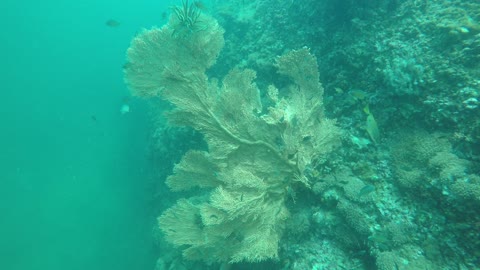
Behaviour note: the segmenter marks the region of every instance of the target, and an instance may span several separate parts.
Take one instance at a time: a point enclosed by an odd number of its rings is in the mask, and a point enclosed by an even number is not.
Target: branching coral
[[[125,72],[126,81],[134,94],[145,97],[160,95],[176,107],[167,114],[171,124],[190,126],[203,134],[208,146],[208,151],[191,151],[186,154],[166,182],[173,191],[186,190],[197,187],[207,188],[203,196],[180,200],[159,218],[159,225],[167,240],[183,250],[184,257],[211,262],[255,262],[278,258],[278,245],[289,213],[285,205],[291,185],[297,181],[309,184],[303,171],[337,144],[340,131],[331,120],[325,118],[323,110],[323,89],[320,84],[315,57],[305,48],[290,52],[278,58],[276,64],[280,73],[291,78],[293,83],[285,90],[285,95],[280,97],[279,90],[272,86],[267,90],[273,106],[263,109],[259,90],[253,81],[256,75],[253,70],[232,69],[220,84],[215,80],[209,80],[204,71],[213,64],[223,44],[223,31],[212,18],[201,14],[200,19],[205,26],[204,30],[181,37],[172,34],[176,21],[172,20],[164,28],[145,31],[133,40],[127,54],[129,65]]]

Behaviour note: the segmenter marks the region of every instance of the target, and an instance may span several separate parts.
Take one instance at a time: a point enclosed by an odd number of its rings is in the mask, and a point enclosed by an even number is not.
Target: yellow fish
[[[370,111],[368,103],[363,109],[364,112],[368,115],[372,114],[370,112]]]
[[[367,132],[372,140],[375,144],[378,143],[380,136],[380,135],[377,123],[373,115],[370,111],[368,104],[364,107],[364,111],[367,115],[366,124],[366,128]]]

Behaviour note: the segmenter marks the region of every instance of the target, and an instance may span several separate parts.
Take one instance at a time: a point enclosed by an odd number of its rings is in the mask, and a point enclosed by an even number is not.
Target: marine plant
[[[223,44],[223,30],[213,18],[202,14],[198,16],[204,26],[203,32],[194,31],[180,40],[171,34],[176,31],[176,18],[171,18],[169,23],[162,27],[144,31],[134,38],[127,52],[128,65],[125,71],[125,80],[134,95],[145,97],[159,96],[173,104],[175,108],[167,112],[170,125],[190,126],[202,133],[208,145],[208,151],[190,150],[174,168],[174,173],[165,180],[171,191],[199,190],[198,196],[180,199],[159,217],[158,223],[168,242],[183,250],[183,256],[187,259],[209,262],[255,262],[278,258],[279,242],[285,229],[285,222],[290,215],[285,203],[291,198],[291,192],[297,184],[309,186],[306,172],[338,144],[340,131],[335,122],[324,117],[323,89],[320,83],[316,58],[305,48],[288,52],[277,58],[275,64],[280,75],[291,78],[291,84],[280,90],[271,84],[267,90],[269,107],[265,108],[254,80],[256,76],[255,71],[248,69],[232,69],[223,79],[221,83],[216,79],[207,77],[205,70],[214,64]]]

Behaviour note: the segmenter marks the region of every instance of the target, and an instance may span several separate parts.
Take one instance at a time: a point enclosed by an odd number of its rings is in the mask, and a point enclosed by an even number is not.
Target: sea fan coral
[[[180,200],[159,218],[159,225],[169,242],[182,249],[185,258],[214,262],[254,262],[277,258],[279,244],[289,213],[285,204],[293,183],[299,181],[308,185],[304,170],[337,145],[340,131],[334,122],[325,118],[323,110],[323,89],[319,82],[316,59],[306,48],[290,52],[278,58],[276,64],[281,74],[291,78],[293,83],[285,89],[285,96],[279,99],[278,90],[273,86],[269,86],[270,106],[264,113],[259,90],[254,82],[256,74],[253,70],[232,69],[225,77],[220,86],[217,80],[209,80],[204,71],[213,64],[223,44],[223,31],[213,19],[203,15],[198,19],[206,26],[201,31],[185,36],[172,35],[175,18],[162,28],[145,31],[134,39],[127,53],[129,64],[125,74],[126,80],[135,95],[146,97],[159,95],[174,105],[174,109],[167,113],[170,123],[190,126],[203,134],[208,146],[208,151],[189,151],[174,169],[174,174],[167,178],[167,185],[174,191],[191,189],[195,187],[206,188],[203,196]]]

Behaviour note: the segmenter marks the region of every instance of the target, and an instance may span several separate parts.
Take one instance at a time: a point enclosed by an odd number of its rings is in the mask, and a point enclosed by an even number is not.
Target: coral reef
[[[135,38],[127,53],[129,64],[124,77],[135,95],[145,97],[160,96],[176,106],[167,113],[170,123],[192,127],[203,134],[208,146],[208,151],[189,151],[175,167],[173,175],[168,177],[166,183],[174,192],[198,187],[207,189],[202,195],[188,199],[181,199],[159,218],[159,224],[168,241],[183,249],[184,258],[209,262],[255,262],[277,258],[279,241],[283,233],[285,220],[290,216],[284,202],[289,198],[295,184],[300,183],[308,186],[308,179],[304,172],[338,144],[339,130],[332,121],[325,118],[323,108],[323,90],[319,82],[316,59],[305,48],[287,53],[277,58],[276,63],[279,73],[291,79],[293,83],[282,90],[289,93],[280,98],[279,90],[272,85],[268,89],[270,104],[264,114],[259,91],[253,82],[255,71],[234,69],[227,74],[219,88],[217,80],[208,80],[204,72],[214,61],[222,45],[222,31],[213,19],[203,16],[198,19],[204,24],[203,30],[180,36],[175,34],[177,28],[175,19],[162,28],[145,31]]]
[[[188,26],[181,8],[174,11],[167,25],[140,33],[132,42],[125,71],[126,80],[134,95],[149,98],[161,97],[171,103],[171,107],[161,106],[167,113],[169,124],[159,123],[154,138],[164,160],[169,158],[169,166],[158,179],[180,195],[166,195],[170,204],[179,200],[159,218],[159,241],[166,240],[178,248],[173,250],[163,242],[159,269],[357,269],[476,269],[480,267],[480,165],[480,90],[479,86],[480,8],[478,1],[370,0],[285,1],[271,0],[239,1],[215,1],[208,11],[219,21],[223,28],[203,11],[195,21],[196,27]],[[168,203],[163,199],[161,211]]]

